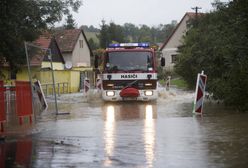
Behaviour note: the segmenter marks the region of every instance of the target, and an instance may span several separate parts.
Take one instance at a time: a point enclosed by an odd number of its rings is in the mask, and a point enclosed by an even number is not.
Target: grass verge
[[[171,81],[171,85],[175,85],[177,87],[181,89],[188,89],[188,87],[187,83],[183,80],[179,78],[175,79],[172,79]]]

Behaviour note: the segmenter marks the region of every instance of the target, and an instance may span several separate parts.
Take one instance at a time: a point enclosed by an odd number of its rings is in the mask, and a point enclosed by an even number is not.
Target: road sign
[[[44,93],[39,80],[35,81],[34,84],[35,90],[37,94],[40,101],[42,107],[42,111],[46,110],[48,107],[48,105],[45,98]]]
[[[193,112],[197,114],[202,114],[203,108],[203,104],[205,92],[206,83],[207,79],[207,78],[206,74],[205,76],[202,70],[202,73],[197,75],[197,79],[196,88],[195,96],[194,105]]]
[[[84,92],[85,94],[89,91],[90,87],[90,83],[89,79],[85,78],[87,79],[84,79]]]
[[[102,82],[100,78],[97,78],[96,83],[96,85],[97,91],[101,91],[102,86]]]

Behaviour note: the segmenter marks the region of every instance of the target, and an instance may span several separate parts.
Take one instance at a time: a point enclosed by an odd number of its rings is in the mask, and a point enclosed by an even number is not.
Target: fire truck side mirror
[[[98,67],[98,55],[95,55],[94,66],[97,70]]]
[[[165,65],[165,58],[163,57],[161,57],[160,63],[163,68]]]

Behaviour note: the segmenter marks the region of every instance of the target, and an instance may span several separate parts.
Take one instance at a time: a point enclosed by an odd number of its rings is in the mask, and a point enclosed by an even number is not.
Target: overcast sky
[[[132,23],[136,25],[145,24],[149,26],[156,26],[160,24],[167,24],[174,20],[180,21],[180,20],[186,12],[194,12],[191,8],[196,6],[201,7],[200,12],[208,12],[213,9],[211,4],[215,0],[82,0],[83,4],[80,8],[78,13],[73,13],[73,15],[78,27],[82,25],[92,25],[98,28],[103,19],[108,23],[112,21],[117,24],[123,25],[125,23]],[[226,2],[230,0],[220,0]]]

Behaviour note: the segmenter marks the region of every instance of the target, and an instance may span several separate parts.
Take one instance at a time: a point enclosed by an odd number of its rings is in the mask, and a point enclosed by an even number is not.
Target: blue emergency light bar
[[[140,47],[147,48],[151,45],[148,43],[117,43],[115,44],[109,44],[109,48],[118,48],[133,47]]]

